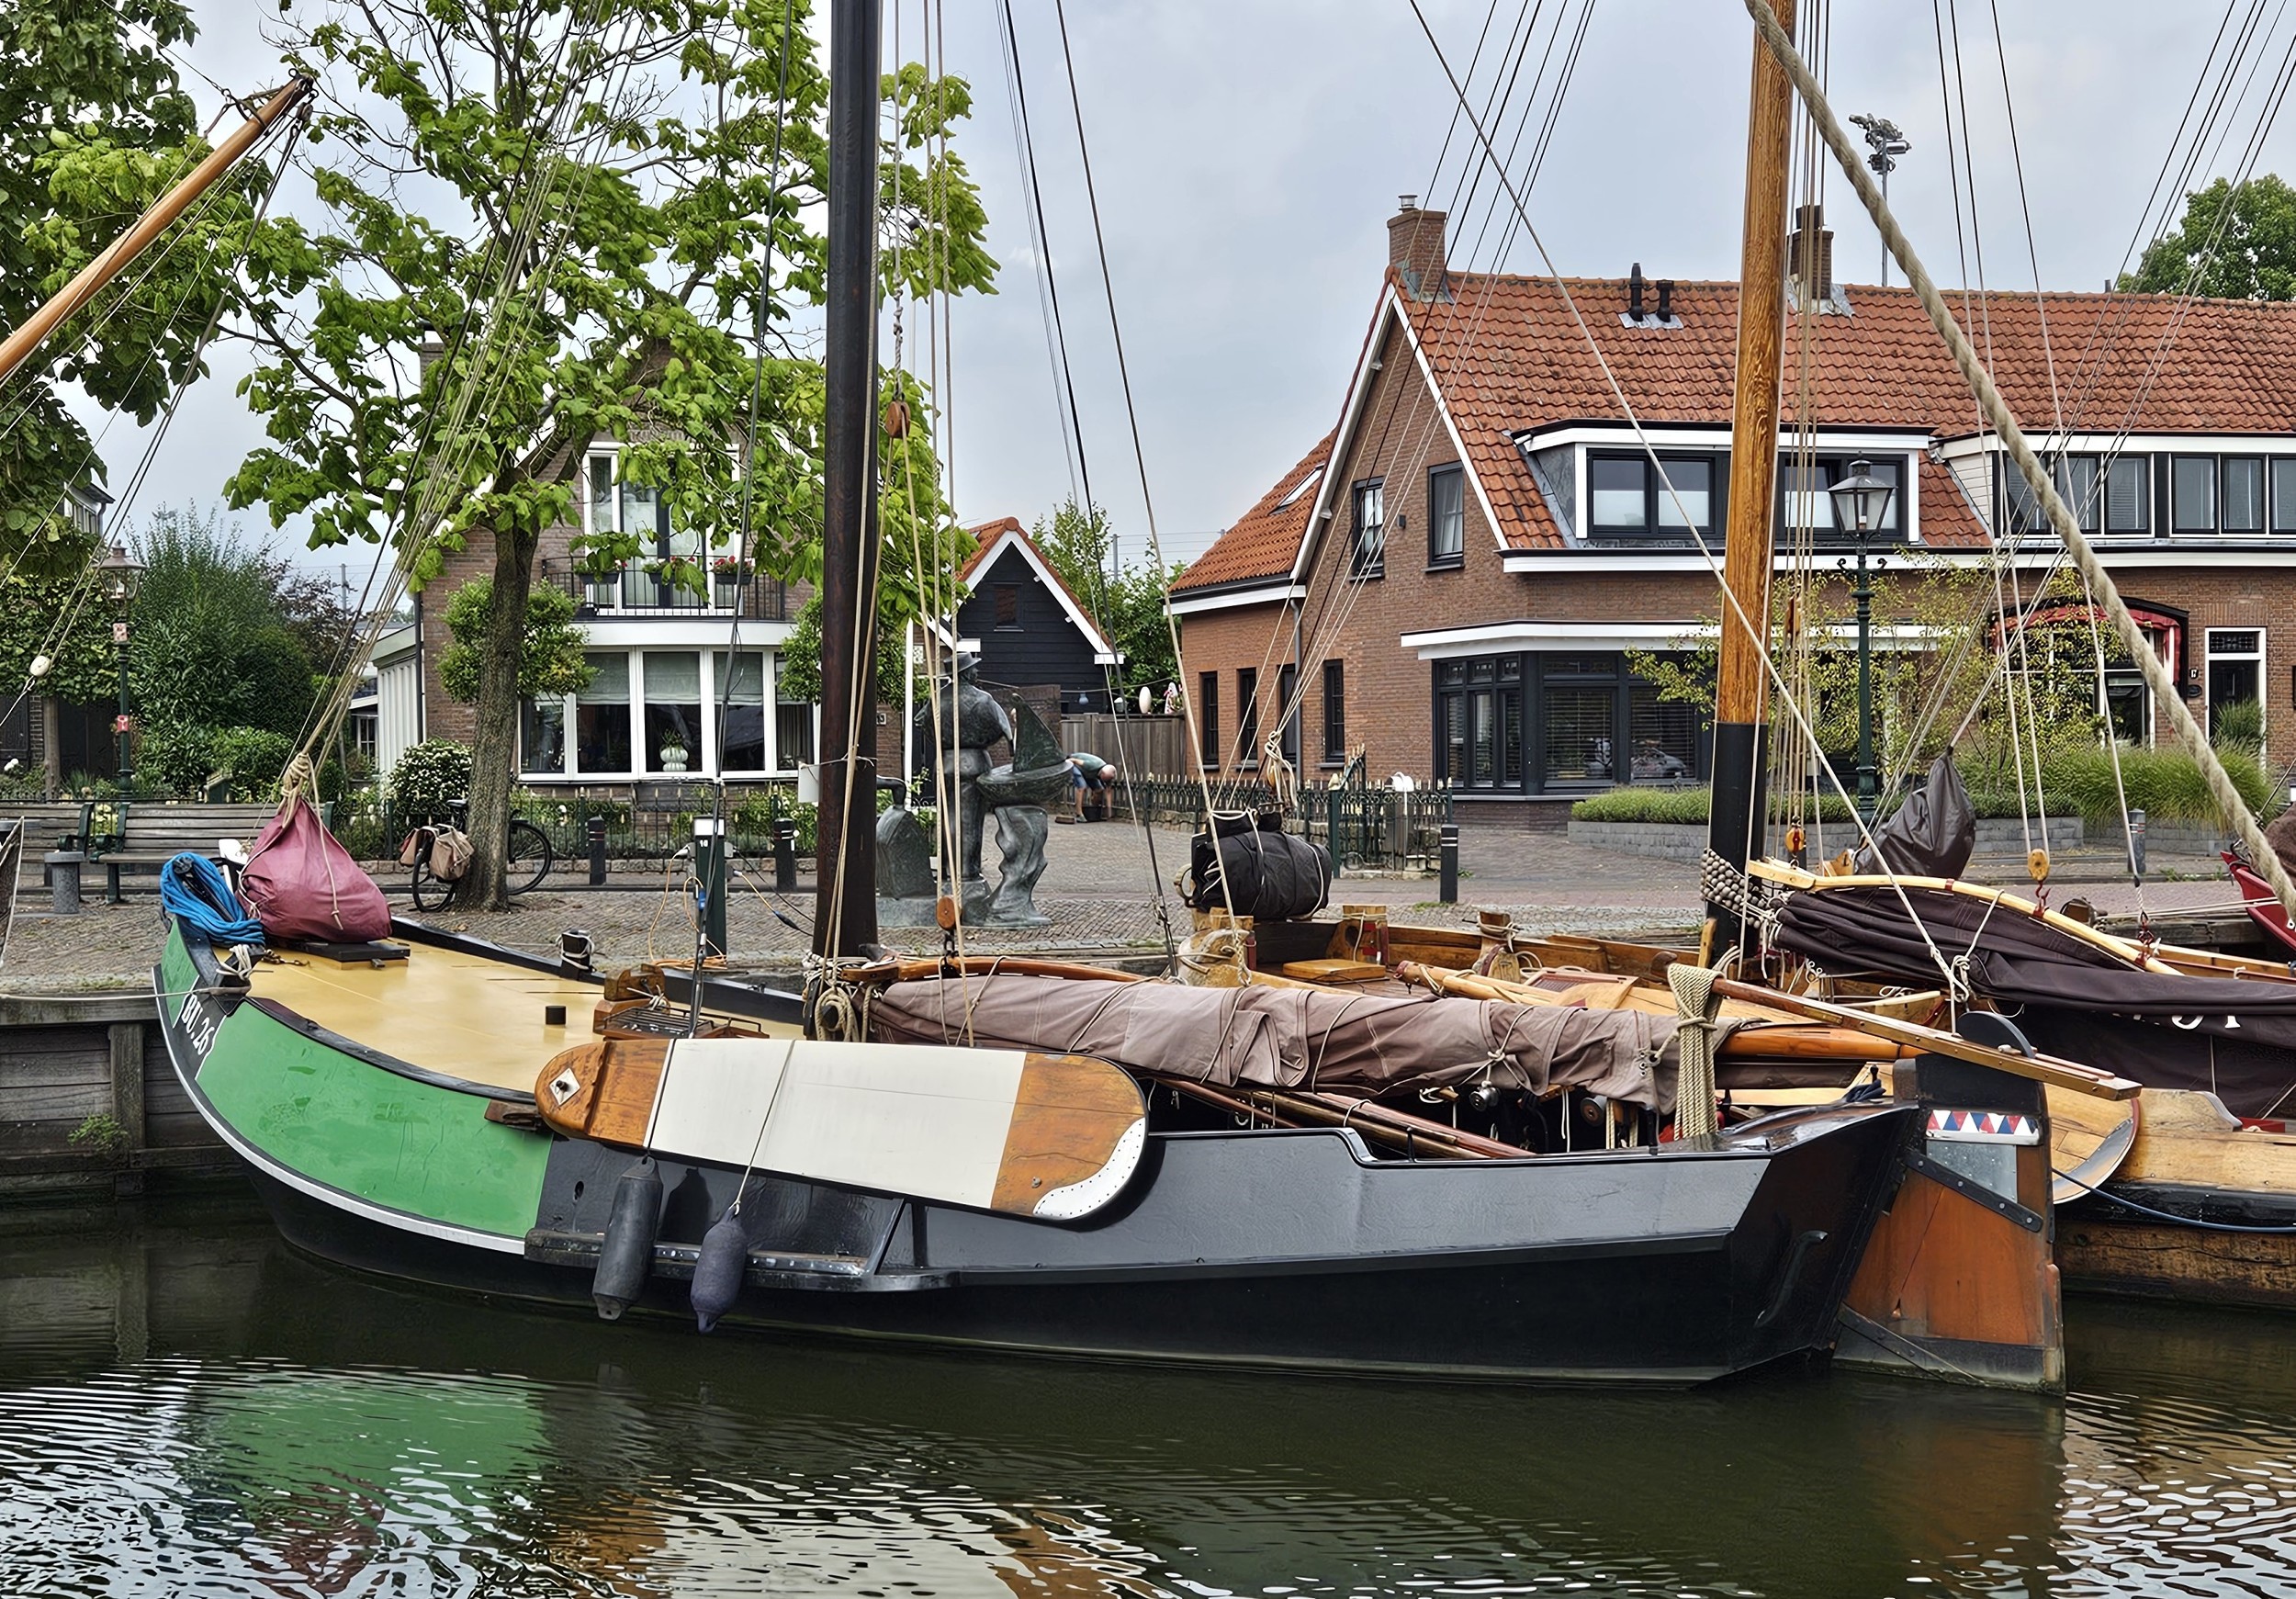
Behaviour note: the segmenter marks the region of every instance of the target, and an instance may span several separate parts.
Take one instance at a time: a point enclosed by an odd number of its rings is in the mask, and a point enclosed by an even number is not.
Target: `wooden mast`
[[[190,203],[240,160],[255,142],[310,92],[311,80],[298,75],[278,90],[174,187],[158,198],[127,231],[88,263],[71,281],[0,343],[0,382],[7,377],[66,317],[79,310],[176,220]]]
[[[880,0],[831,0],[827,276],[825,369],[825,470],[822,678],[815,952],[827,958],[859,956],[877,941],[874,839],[876,762],[868,742],[875,722],[874,642],[878,566],[876,307],[876,212],[880,94]]]
[[[1744,212],[1734,403],[1725,529],[1725,600],[1720,639],[1708,847],[1741,871],[1751,854],[1760,855],[1767,821],[1766,655],[1784,327],[1787,187],[1794,90],[1787,73],[1758,36],[1754,45]],[[1783,27],[1793,27],[1794,0],[1780,0],[1774,8]],[[1732,912],[1712,905],[1708,912],[1734,929]]]

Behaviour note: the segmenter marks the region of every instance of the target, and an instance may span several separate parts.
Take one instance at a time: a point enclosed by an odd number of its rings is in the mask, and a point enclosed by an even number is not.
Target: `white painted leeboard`
[[[715,1162],[992,1210],[997,1186],[1007,1160],[1028,1054],[1019,1051],[765,1038],[670,1040],[643,1143],[658,1155]],[[1143,1120],[1126,1130],[1096,1176],[1044,1191],[1030,1213],[1050,1219],[1086,1215],[1121,1188],[1138,1165],[1146,1132]]]

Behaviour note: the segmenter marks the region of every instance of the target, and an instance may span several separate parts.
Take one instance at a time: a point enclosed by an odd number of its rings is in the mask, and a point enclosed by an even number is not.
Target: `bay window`
[[[572,695],[526,699],[520,709],[520,771],[530,777],[625,781],[649,775],[782,774],[814,760],[816,708],[810,704],[780,700],[778,662],[772,650],[711,651],[705,675],[702,650],[696,649],[594,649],[585,653],[593,676],[588,685]]]

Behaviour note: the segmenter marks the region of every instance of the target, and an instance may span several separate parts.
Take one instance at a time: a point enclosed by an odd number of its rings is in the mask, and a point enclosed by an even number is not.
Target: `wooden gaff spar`
[[[174,222],[193,201],[230,169],[311,91],[311,79],[298,75],[276,91],[175,186],[155,201],[132,226],[84,267],[73,279],[0,343],[0,382],[4,382],[64,319],[84,306]]]

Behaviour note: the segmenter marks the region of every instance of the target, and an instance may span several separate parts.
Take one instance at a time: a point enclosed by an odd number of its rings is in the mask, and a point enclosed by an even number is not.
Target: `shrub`
[[[2112,755],[2102,748],[2064,752],[2043,766],[2042,788],[2052,813],[2077,813],[2090,820],[2118,823],[2121,812],[2120,792],[2125,790],[2129,807],[2145,809],[2149,820],[2208,825],[2224,822],[2197,763],[2178,749],[2120,749],[2120,786],[2116,788]],[[2216,753],[2241,796],[2252,811],[2262,812],[2269,801],[2272,783],[2252,751],[2221,747]]]
[[[150,778],[167,792],[194,798],[198,797],[208,776],[217,764],[211,749],[212,732],[207,728],[177,724],[147,724],[139,738],[137,769],[140,775]]]
[[[467,797],[471,783],[472,753],[468,747],[452,740],[432,739],[408,747],[392,772],[389,784],[391,798],[402,821],[444,820],[448,815],[448,800]]]
[[[236,800],[250,801],[269,798],[276,793],[280,775],[295,751],[294,742],[287,735],[264,728],[241,726],[222,729],[213,734],[208,748],[217,769],[231,771],[231,795]]]

